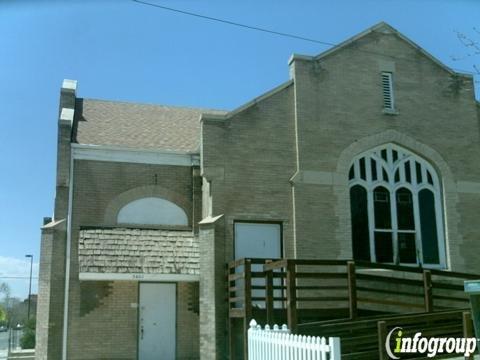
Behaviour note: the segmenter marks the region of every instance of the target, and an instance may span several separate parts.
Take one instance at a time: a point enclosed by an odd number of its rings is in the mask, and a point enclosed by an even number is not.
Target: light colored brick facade
[[[382,23],[333,49],[316,57],[294,55],[290,61],[290,80],[263,96],[230,113],[203,113],[198,136],[200,167],[161,164],[87,160],[74,160],[72,202],[68,205],[70,144],[68,123],[59,125],[58,177],[55,222],[70,216],[71,237],[67,355],[69,359],[135,359],[137,355],[137,323],[138,281],[113,281],[97,288],[85,286],[78,278],[78,233],[81,226],[114,226],[119,209],[130,201],[147,196],[157,196],[175,203],[186,211],[189,224],[199,240],[200,254],[200,283],[177,283],[177,358],[225,359],[227,355],[227,314],[225,287],[225,263],[234,258],[234,221],[266,221],[282,223],[283,256],[293,258],[352,259],[350,204],[348,173],[354,157],[377,146],[393,143],[414,153],[435,167],[441,182],[447,268],[455,271],[479,272],[480,266],[475,259],[479,229],[477,217],[480,207],[480,147],[479,106],[475,99],[472,77],[455,73],[442,65],[389,26]],[[66,229],[54,231],[47,227],[43,230],[39,309],[39,359],[57,359],[62,346],[61,329],[63,303],[51,308],[52,296],[63,297],[64,276],[52,277],[52,267],[60,267],[61,254],[65,251]],[[393,72],[396,113],[390,114],[383,111],[381,71]],[[64,89],[60,106],[73,108],[72,93]],[[89,306],[86,295],[96,291],[101,299]]]

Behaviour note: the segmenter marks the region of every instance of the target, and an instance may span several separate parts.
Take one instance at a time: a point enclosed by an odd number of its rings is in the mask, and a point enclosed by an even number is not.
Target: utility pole
[[[32,275],[33,259],[33,255],[25,255],[26,258],[30,258],[30,269],[29,286],[28,303],[28,307],[27,320],[31,319],[30,318],[31,300],[31,293]]]

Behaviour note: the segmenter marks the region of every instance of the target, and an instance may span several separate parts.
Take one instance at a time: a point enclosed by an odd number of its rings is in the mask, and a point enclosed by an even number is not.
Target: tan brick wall
[[[194,360],[199,358],[199,315],[198,298],[199,296],[198,283],[178,283],[177,288],[177,359],[182,360]]]
[[[235,220],[264,220],[281,221],[284,226],[283,242],[286,256],[308,258],[348,258],[352,257],[348,171],[354,156],[382,144],[395,143],[421,156],[433,165],[441,177],[448,267],[457,271],[480,271],[480,263],[473,258],[480,248],[477,239],[480,233],[478,222],[480,187],[480,148],[478,106],[475,101],[472,78],[453,74],[389,31],[383,33],[375,31],[337,52],[316,60],[296,58],[290,66],[293,85],[277,91],[222,119],[205,117],[202,124],[202,172],[211,185],[213,217],[224,213],[225,233],[225,262],[233,258],[233,224]],[[384,115],[381,82],[381,71],[394,68],[394,87],[397,115]]]
[[[411,150],[431,163],[437,170],[442,181],[444,198],[446,238],[449,251],[447,255],[451,268],[460,271],[480,271],[480,266],[465,261],[466,234],[479,233],[478,223],[469,214],[479,212],[479,204],[458,195],[456,185],[458,181],[480,182],[480,168],[478,162],[480,151],[478,120],[472,80],[468,78],[454,76],[393,34],[381,34],[373,32],[354,44],[355,50],[345,49],[317,61],[296,60],[291,67],[295,77],[296,111],[300,170],[330,173],[332,179],[330,183],[306,184],[301,181],[295,184],[297,236],[298,249],[305,249],[305,255],[341,257],[351,253],[350,221],[347,172],[353,156],[379,145],[392,142]],[[398,115],[387,115],[382,112],[382,98],[380,75],[386,61],[394,68],[394,91]],[[322,246],[315,246],[314,236]],[[380,50],[388,56],[376,55]]]
[[[164,195],[184,208],[191,224],[193,211],[192,198],[192,167],[137,164],[76,160],[74,166],[71,271],[69,299],[68,356],[71,360],[104,359],[135,359],[137,351],[137,310],[134,306],[138,300],[138,282],[113,282],[110,294],[99,301],[98,307],[86,314],[82,314],[80,283],[78,279],[78,233],[81,226],[113,224],[106,222],[108,212],[115,208],[120,209],[121,205],[140,197],[154,194],[160,196]],[[181,339],[198,337],[198,320],[195,324],[195,316],[190,316],[184,313],[185,301],[188,301],[188,286],[179,285],[178,307],[182,316],[178,318],[178,328],[182,335]],[[186,359],[195,357],[195,343],[191,341],[181,347]],[[201,201],[201,194],[197,194],[196,199]]]

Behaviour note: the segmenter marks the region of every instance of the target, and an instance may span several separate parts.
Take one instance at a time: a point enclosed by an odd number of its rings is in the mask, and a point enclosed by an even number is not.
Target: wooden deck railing
[[[286,322],[294,333],[300,324],[321,320],[354,320],[379,315],[384,317],[388,315],[412,313],[428,313],[453,309],[466,310],[469,306],[469,300],[463,290],[463,280],[478,279],[479,275],[437,270],[346,260],[265,259],[242,259],[228,263],[228,294],[230,325],[231,334],[233,330],[232,321],[236,318],[243,318],[243,333],[246,334],[249,322],[253,317],[267,324]],[[231,335],[231,351],[234,347],[234,340]],[[247,345],[244,340],[245,354]]]

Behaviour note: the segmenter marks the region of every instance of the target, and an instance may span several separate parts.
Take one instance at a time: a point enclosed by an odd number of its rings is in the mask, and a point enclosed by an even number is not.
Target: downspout
[[[69,298],[70,268],[71,241],[71,237],[72,227],[71,223],[72,219],[72,210],[73,188],[73,178],[74,158],[73,154],[74,150],[71,146],[70,161],[69,187],[68,202],[67,227],[66,259],[65,282],[64,305],[63,327],[62,346],[62,360],[67,360],[67,346],[68,324]]]

